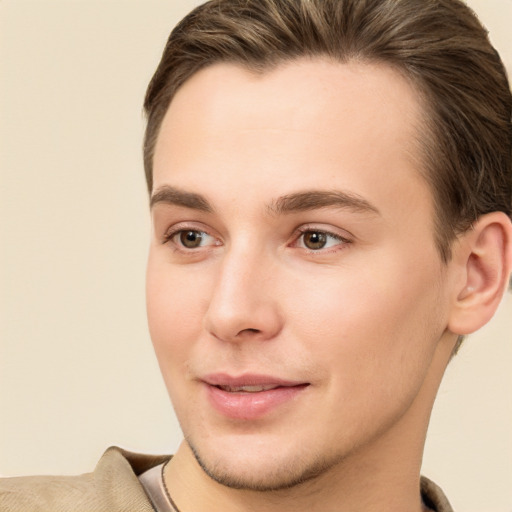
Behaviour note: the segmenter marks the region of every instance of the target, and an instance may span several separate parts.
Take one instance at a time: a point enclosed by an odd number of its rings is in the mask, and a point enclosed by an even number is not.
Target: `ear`
[[[481,216],[471,229],[459,237],[459,243],[454,249],[453,259],[458,271],[448,326],[449,330],[455,334],[464,335],[472,333],[487,323],[493,316],[509,283],[510,275],[512,268],[512,222],[504,212],[494,212]]]

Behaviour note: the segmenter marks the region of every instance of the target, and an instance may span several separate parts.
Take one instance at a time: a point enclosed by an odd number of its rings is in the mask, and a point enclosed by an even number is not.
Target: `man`
[[[65,479],[14,479],[1,484],[0,503],[5,510],[58,510],[307,511],[452,510],[441,490],[419,474],[429,415],[445,368],[465,336],[490,320],[507,286],[512,264],[511,186],[512,100],[504,69],[475,16],[459,1],[263,0],[214,0],[191,13],[172,33],[146,96],[147,128],[144,151],[153,227],[147,274],[148,318],[156,353],[185,438],[174,458],[151,458],[109,450],[92,475]]]

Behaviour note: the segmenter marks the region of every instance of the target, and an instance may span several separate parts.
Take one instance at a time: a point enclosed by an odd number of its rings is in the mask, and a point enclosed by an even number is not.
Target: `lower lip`
[[[262,417],[278,407],[293,400],[308,387],[308,384],[286,387],[280,387],[273,389],[254,393],[234,392],[227,392],[215,386],[206,385],[208,392],[208,398],[215,409],[223,415],[233,419],[250,420],[254,420]]]

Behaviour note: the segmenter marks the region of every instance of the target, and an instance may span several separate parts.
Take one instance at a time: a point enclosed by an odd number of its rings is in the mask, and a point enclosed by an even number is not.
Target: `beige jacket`
[[[76,476],[42,476],[20,477],[0,479],[0,512],[154,512],[151,504],[138,480],[137,476],[148,469],[167,460],[170,456],[154,456],[131,453],[116,447],[111,447],[105,453],[98,463],[93,473]],[[454,512],[441,490],[429,480],[422,478],[421,484],[424,500],[435,512]]]

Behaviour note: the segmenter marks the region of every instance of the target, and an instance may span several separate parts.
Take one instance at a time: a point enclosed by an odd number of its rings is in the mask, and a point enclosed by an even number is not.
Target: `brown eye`
[[[199,231],[190,230],[186,230],[179,233],[179,240],[182,245],[187,248],[191,249],[195,248],[200,247],[203,240],[203,233]]]
[[[327,234],[322,232],[309,231],[303,234],[303,242],[305,247],[311,250],[319,250],[324,248],[327,243]]]

